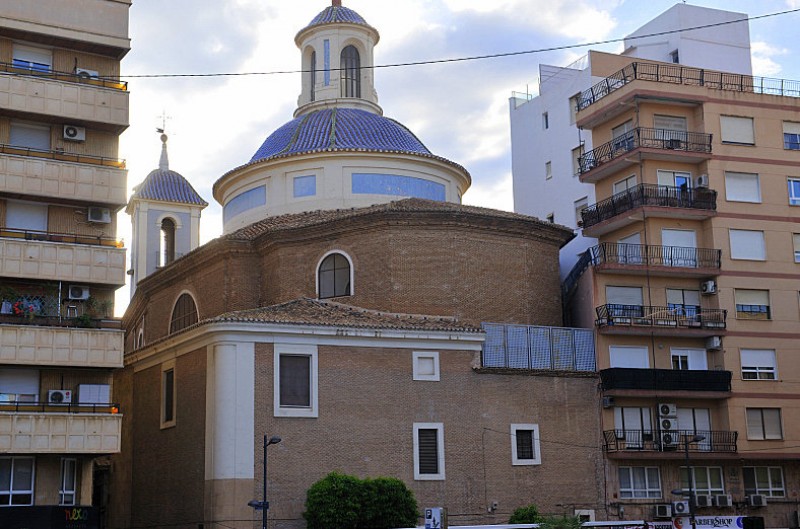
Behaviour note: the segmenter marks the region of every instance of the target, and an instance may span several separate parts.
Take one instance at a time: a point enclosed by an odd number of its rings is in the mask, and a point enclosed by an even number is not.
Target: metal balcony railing
[[[687,305],[652,306],[616,304],[607,304],[596,307],[597,318],[596,325],[600,327],[620,325],[625,326],[672,328],[725,329],[727,311],[722,309],[706,309],[695,306]]]
[[[119,248],[123,247],[122,241],[113,237],[94,236],[88,235],[70,234],[44,231],[1,227],[0,228],[0,237],[5,238],[23,239],[34,241],[57,242],[101,246]]]
[[[671,64],[663,64],[634,62],[609,76],[582,93],[577,99],[577,110],[582,110],[635,80],[642,80],[685,85],[702,86],[710,89],[794,97],[800,97],[800,81],[788,80],[714,71]]]
[[[92,155],[75,153],[69,153],[62,150],[48,150],[31,148],[23,146],[0,144],[0,154],[6,154],[24,156],[70,162],[96,165],[120,169],[125,169],[126,165],[126,160]]]
[[[721,269],[721,250],[717,249],[653,245],[644,245],[604,242],[590,249],[593,266],[608,264],[638,266],[656,266],[680,268],[702,268]]]
[[[683,451],[685,440],[691,440],[696,434],[706,438],[700,442],[690,442],[687,449],[691,452],[704,452],[733,453],[737,452],[737,445],[738,431],[708,431],[680,430],[670,431],[672,435],[668,438],[655,431],[649,430],[626,430],[610,430],[604,431],[604,452],[615,452],[632,450],[645,451]]]
[[[665,186],[654,184],[640,184],[616,194],[609,198],[589,206],[581,211],[582,227],[587,228],[595,225],[637,208],[647,206],[651,206],[716,211],[716,191],[705,188],[693,188]]]
[[[115,403],[71,403],[57,404],[42,402],[6,401],[0,401],[0,412],[29,413],[71,413],[75,414],[80,413],[84,414],[88,413],[95,414],[118,414],[120,411],[119,404]]]
[[[545,370],[595,372],[594,330],[578,328],[495,324],[483,322],[482,327],[486,334],[482,355],[482,366],[488,368],[539,369]]]
[[[608,368],[600,371],[601,386],[604,391],[615,390],[681,391],[699,391],[730,392],[732,375],[730,371],[712,370],[641,369],[633,368]]]
[[[701,153],[710,153],[712,149],[712,135],[705,133],[638,127],[580,156],[578,160],[580,173],[584,173],[640,147],[673,151],[679,151]]]
[[[96,77],[90,76],[85,73],[61,72],[43,68],[31,68],[21,67],[12,63],[0,62],[0,72],[17,75],[23,75],[56,80],[65,82],[92,85],[104,88],[109,88],[123,91],[127,91],[127,82],[103,77]]]

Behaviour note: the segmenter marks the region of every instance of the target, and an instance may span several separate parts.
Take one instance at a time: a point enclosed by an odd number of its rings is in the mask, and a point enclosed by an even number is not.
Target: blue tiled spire
[[[335,23],[348,23],[364,25],[370,25],[358,13],[351,9],[341,6],[339,2],[334,2],[334,5],[328,7],[318,14],[304,29],[319,25]]]
[[[151,171],[143,182],[135,188],[132,198],[198,205],[204,207],[208,205],[185,178],[177,172],[170,170],[166,146],[167,138],[166,134],[161,134],[162,148],[158,169]]]

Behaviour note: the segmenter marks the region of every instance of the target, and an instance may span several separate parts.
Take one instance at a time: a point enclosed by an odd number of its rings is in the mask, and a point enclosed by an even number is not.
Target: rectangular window
[[[30,123],[12,121],[10,127],[10,132],[9,143],[14,146],[24,147],[37,150],[48,151],[51,149],[51,131],[49,126],[41,125]]]
[[[0,369],[0,402],[37,402],[40,390],[40,375],[38,370],[22,369]]]
[[[77,459],[71,458],[61,458],[61,483],[59,493],[59,505],[68,505],[66,506],[76,505],[77,475]]]
[[[578,109],[578,105],[581,98],[581,93],[578,93],[569,98],[570,116],[570,124],[574,124],[576,121],[576,117]]]
[[[298,176],[293,179],[293,195],[295,198],[311,196],[316,196],[316,175],[308,175],[306,176]]]
[[[766,260],[766,253],[764,231],[730,229],[729,234],[731,259],[748,260],[755,260],[762,261]]]
[[[545,130],[549,129],[549,114],[545,111],[542,115],[542,126],[543,130]]]
[[[161,428],[165,428],[174,426],[176,422],[176,395],[175,372],[175,362],[171,361],[162,365],[161,378]]]
[[[794,262],[796,263],[800,263],[800,234],[793,234],[793,240]]]
[[[552,177],[552,165],[551,161],[547,161],[545,164],[545,175],[546,179],[551,179]]]
[[[727,116],[720,116],[721,136],[721,141],[724,143],[748,145],[755,145],[754,134],[754,126],[752,117]]]
[[[579,176],[581,172],[580,158],[584,155],[584,145],[582,144],[572,150],[572,158],[573,172],[573,176]]]
[[[734,293],[737,319],[771,320],[771,314],[769,296],[768,290],[734,289]]]
[[[776,380],[776,355],[774,349],[741,349],[740,352],[741,361],[742,379],[747,380]]]
[[[318,376],[317,346],[305,346],[282,344],[274,344],[274,416],[318,418],[318,396],[317,392]]]
[[[692,468],[694,493],[702,495],[713,495],[725,493],[723,482],[723,471],[722,467],[715,467],[693,466]],[[689,472],[687,467],[681,467],[680,471],[681,477],[681,489],[688,492],[689,488]]]
[[[786,494],[782,469],[781,467],[772,467],[760,466],[758,467],[743,467],[744,486],[746,495],[761,494],[771,497],[785,497]]]
[[[47,49],[14,44],[13,48],[13,52],[12,64],[14,68],[18,68],[30,70],[37,72],[49,72],[52,67],[52,52]]]
[[[582,217],[581,213],[584,209],[588,207],[588,197],[584,197],[574,202],[575,220],[576,224],[582,222]]]
[[[621,150],[627,151],[633,149],[634,138],[633,133],[633,123],[631,119],[622,124],[612,128],[612,148],[614,151]]]
[[[26,506],[33,505],[34,475],[34,458],[30,457],[0,457],[0,506]]]
[[[445,480],[443,423],[414,423],[413,427],[414,469],[414,480]]]
[[[800,123],[792,122],[783,122],[784,145],[784,149],[793,150],[800,150]]]
[[[610,367],[626,368],[649,369],[649,361],[648,348],[645,346],[633,346],[611,345],[609,347]]]
[[[636,175],[631,175],[631,176],[616,182],[613,185],[613,194],[617,195],[616,194],[624,192],[632,188],[636,185]]]
[[[777,408],[746,408],[747,436],[749,440],[778,440],[782,439],[781,411]]]
[[[413,380],[428,381],[440,381],[439,360],[439,352],[418,352],[416,351],[412,353],[413,373]]]
[[[662,498],[662,493],[660,483],[660,473],[658,467],[619,467],[618,471],[620,494],[620,498],[626,499],[639,498]]]
[[[512,465],[536,465],[541,464],[541,457],[539,447],[539,427],[535,424],[511,424]]]
[[[759,175],[752,173],[725,172],[725,182],[726,200],[738,202],[761,203]]]
[[[788,188],[789,204],[795,206],[800,206],[800,179],[790,178],[788,180]]]

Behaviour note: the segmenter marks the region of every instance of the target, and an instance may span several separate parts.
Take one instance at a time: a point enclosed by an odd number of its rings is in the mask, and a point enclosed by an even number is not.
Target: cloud
[[[763,41],[751,42],[751,57],[754,74],[760,76],[777,76],[781,71],[781,65],[772,58],[779,56],[784,56],[789,54],[789,50],[785,48],[779,48]],[[799,4],[800,0],[797,0]]]

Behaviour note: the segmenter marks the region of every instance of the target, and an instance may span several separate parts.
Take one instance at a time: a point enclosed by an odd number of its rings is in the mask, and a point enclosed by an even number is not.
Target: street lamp
[[[283,440],[278,436],[274,436],[268,439],[266,435],[264,435],[263,444],[263,490],[262,501],[252,500],[247,504],[257,511],[262,510],[262,529],[267,529],[267,514],[269,507],[269,503],[267,500],[267,447],[270,445],[279,443]]]
[[[689,488],[688,495],[688,500],[690,523],[692,529],[696,529],[695,509],[696,505],[693,485],[694,479],[694,474],[693,467],[690,466],[689,451],[689,444],[701,442],[707,438],[702,435],[696,434],[690,438],[688,436],[684,438],[684,445],[685,461],[687,469],[687,476]],[[681,489],[672,491],[673,494],[686,495]]]

